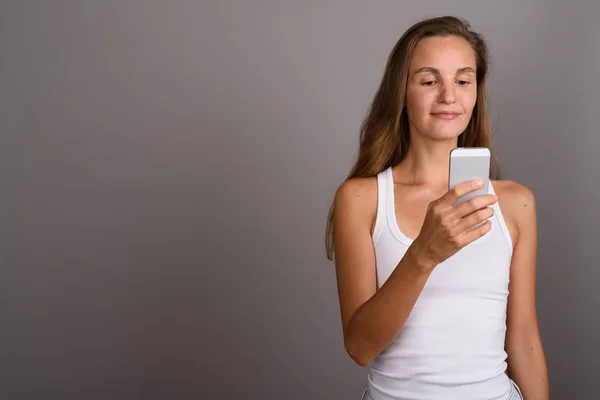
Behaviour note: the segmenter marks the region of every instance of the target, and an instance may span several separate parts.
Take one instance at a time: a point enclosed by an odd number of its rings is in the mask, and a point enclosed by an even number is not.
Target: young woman
[[[467,400],[471,399],[492,400],[545,400],[549,398],[547,369],[538,327],[535,300],[537,233],[535,198],[527,187],[512,180],[501,180],[499,165],[491,146],[491,138],[486,111],[485,86],[488,63],[487,47],[481,36],[472,30],[467,22],[452,16],[424,20],[412,26],[400,39],[389,57],[381,84],[362,127],[358,159],[345,182],[337,190],[327,223],[327,256],[332,259],[335,242],[335,262],[345,349],[352,359],[361,366],[370,365],[364,399],[383,400]],[[493,152],[489,192],[453,208],[454,200],[478,188],[473,181],[448,191],[449,153],[455,147],[487,147]],[[477,228],[472,228],[483,220],[487,223]]]

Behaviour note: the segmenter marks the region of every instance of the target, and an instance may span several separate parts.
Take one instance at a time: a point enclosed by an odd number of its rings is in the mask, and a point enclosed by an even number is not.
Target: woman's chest
[[[420,190],[412,190],[402,185],[394,185],[394,211],[398,227],[403,234],[411,239],[416,238],[420,232],[424,222],[430,203],[444,195],[442,192],[437,193]],[[518,228],[516,218],[516,214],[513,210],[510,197],[509,190],[510,181],[505,181],[491,180],[494,191],[498,197],[498,207],[502,215],[498,217],[503,218],[511,239],[513,250],[518,239]]]

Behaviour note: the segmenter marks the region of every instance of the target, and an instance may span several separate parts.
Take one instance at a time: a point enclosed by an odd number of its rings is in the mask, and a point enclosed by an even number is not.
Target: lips
[[[457,118],[460,114],[455,112],[440,112],[436,113],[432,113],[435,117],[446,120],[452,120]]]

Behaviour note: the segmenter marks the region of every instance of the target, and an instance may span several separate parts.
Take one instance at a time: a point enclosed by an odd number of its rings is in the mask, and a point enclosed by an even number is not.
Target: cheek
[[[475,91],[471,91],[465,94],[463,98],[463,107],[466,109],[472,110],[474,108],[477,98],[477,94],[476,89]]]
[[[411,116],[418,116],[428,112],[429,106],[428,107],[429,101],[427,95],[417,90],[408,90],[406,96],[406,106],[409,117]]]

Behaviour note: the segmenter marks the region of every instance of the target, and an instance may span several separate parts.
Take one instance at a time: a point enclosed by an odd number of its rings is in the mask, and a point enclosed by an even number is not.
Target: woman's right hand
[[[413,242],[409,249],[412,255],[419,261],[419,265],[426,269],[426,272],[431,272],[436,266],[456,253],[464,247],[487,233],[491,227],[491,223],[488,219],[495,213],[490,206],[497,201],[497,197],[490,194],[478,196],[453,208],[453,205],[461,196],[481,188],[476,179],[457,186],[429,204],[422,228],[418,236]],[[481,226],[474,228],[477,224],[486,221]]]

